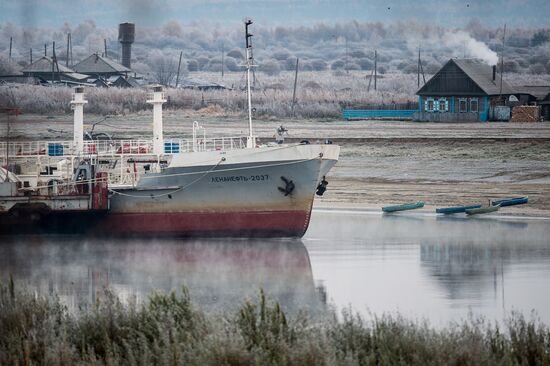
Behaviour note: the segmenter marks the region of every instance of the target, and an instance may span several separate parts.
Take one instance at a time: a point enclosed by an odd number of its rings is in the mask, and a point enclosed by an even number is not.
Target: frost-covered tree
[[[277,75],[280,73],[281,69],[279,63],[273,60],[269,60],[261,63],[259,70],[268,75]]]

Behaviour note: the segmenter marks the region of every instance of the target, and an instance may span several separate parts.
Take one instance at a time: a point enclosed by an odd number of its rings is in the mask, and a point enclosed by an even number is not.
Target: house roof
[[[64,76],[66,76],[75,80],[82,81],[84,81],[89,78],[89,75],[79,73],[75,72],[71,72],[69,73],[64,73]]]
[[[23,68],[22,71],[24,73],[41,73],[52,72],[52,64],[53,62],[51,58],[46,56],[44,56],[39,59],[31,64]],[[59,72],[66,73],[73,73],[74,71],[58,62],[57,65],[59,69]],[[57,72],[58,70],[56,67],[55,71]]]
[[[455,75],[445,76],[450,64],[453,64],[472,80],[473,83],[479,87],[485,94],[490,96],[501,94],[500,85],[500,75],[498,72],[494,81],[493,78],[493,68],[479,59],[450,59],[416,94],[423,94],[428,88],[427,86],[433,81],[434,81],[441,77],[455,78]],[[502,83],[502,94],[508,95],[515,93],[515,89],[503,80]]]
[[[25,84],[40,84],[44,82],[44,79],[41,78],[36,76],[14,75],[0,75],[0,82],[16,83]]]
[[[201,79],[191,78],[185,78],[180,81],[180,87],[183,88],[191,88],[204,89],[211,88],[224,89],[228,89],[225,85]]]
[[[524,94],[528,94],[534,97],[538,100],[543,100],[547,97],[550,96],[550,86],[516,86],[514,87],[518,92],[519,93]]]
[[[73,67],[75,71],[88,74],[96,74],[119,73],[124,73],[131,72],[130,69],[110,59],[101,56],[97,54],[93,54],[88,57],[75,65]]]
[[[497,95],[501,94],[500,87],[500,73],[497,73],[494,81],[493,79],[493,71],[491,66],[480,60],[476,59],[453,59],[451,60],[461,69],[488,95]],[[502,82],[502,94],[514,94],[514,88],[510,86],[504,79]]]
[[[111,85],[115,86],[134,87],[141,87],[140,85],[134,78],[130,77],[127,78],[123,76],[119,75],[115,76],[112,76],[107,79],[107,82]]]

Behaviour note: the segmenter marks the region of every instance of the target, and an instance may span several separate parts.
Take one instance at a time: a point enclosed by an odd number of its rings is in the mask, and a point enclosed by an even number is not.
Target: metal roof
[[[492,67],[480,60],[476,59],[452,59],[451,61],[453,62],[473,80],[487,95],[514,94],[514,88],[509,85],[506,81],[502,80],[502,94],[500,90],[500,73],[497,72],[495,80],[493,80],[493,72]]]
[[[418,90],[417,94],[422,94],[429,89],[430,84],[440,79],[456,79],[455,71],[448,71],[453,68],[449,66],[453,64],[465,74],[484,93],[489,96],[499,95],[501,94],[500,85],[500,74],[496,73],[495,81],[493,78],[493,68],[484,62],[478,59],[450,59],[425,85]],[[502,94],[507,95],[513,94],[517,91],[504,80],[502,82]]]
[[[180,86],[178,87],[185,88],[189,88],[206,89],[210,88],[223,89],[228,89],[225,85],[201,79],[191,78],[185,78],[180,81]]]
[[[90,56],[73,66],[74,70],[78,72],[89,74],[99,74],[120,73],[124,73],[131,72],[130,69],[114,61],[96,54],[89,55]]]
[[[75,80],[85,80],[89,78],[90,76],[88,75],[75,72],[70,72],[72,73],[65,73],[64,75],[71,78]]]
[[[22,73],[41,73],[52,72],[52,66],[53,62],[51,58],[46,56],[44,56],[39,59],[31,64],[22,69]],[[60,72],[65,73],[73,73],[74,71],[58,62],[57,64]],[[59,70],[55,68],[55,72]]]
[[[126,78],[126,77],[119,75],[117,76],[112,76],[107,79],[108,84],[114,86],[136,87],[138,88],[142,86],[133,78],[131,77]]]
[[[547,97],[550,96],[550,86],[515,86],[515,88],[518,92],[519,93],[524,94],[528,94],[534,97],[538,100],[543,100]]]

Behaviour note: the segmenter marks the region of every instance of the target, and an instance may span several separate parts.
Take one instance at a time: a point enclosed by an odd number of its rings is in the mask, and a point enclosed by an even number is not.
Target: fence
[[[368,119],[376,119],[380,118],[389,119],[412,119],[414,113],[418,111],[417,109],[411,110],[398,110],[400,109],[392,110],[367,110],[347,109],[343,109],[343,118],[347,120]]]

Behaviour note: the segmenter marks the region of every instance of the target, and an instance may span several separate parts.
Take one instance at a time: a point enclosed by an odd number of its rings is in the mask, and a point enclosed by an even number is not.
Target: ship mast
[[[249,130],[249,135],[247,138],[247,147],[252,148],[256,146],[255,136],[253,135],[252,116],[251,86],[251,71],[252,67],[255,67],[253,58],[252,45],[251,38],[253,35],[249,33],[249,27],[253,22],[248,18],[245,22],[246,49],[246,58],[247,78],[247,90],[248,108]]]

